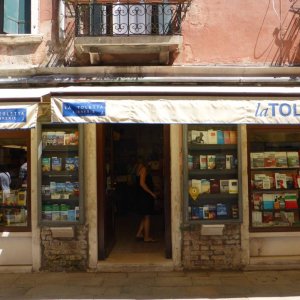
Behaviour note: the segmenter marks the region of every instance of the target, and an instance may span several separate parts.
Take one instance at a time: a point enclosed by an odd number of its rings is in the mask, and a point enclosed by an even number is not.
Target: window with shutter
[[[31,0],[0,0],[0,9],[2,7],[1,11],[3,12],[2,17],[0,14],[0,32],[10,34],[23,34],[30,33],[31,29]]]

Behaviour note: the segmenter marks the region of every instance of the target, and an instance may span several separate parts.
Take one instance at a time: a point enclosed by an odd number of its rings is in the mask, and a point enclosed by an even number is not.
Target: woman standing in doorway
[[[142,159],[139,159],[136,168],[137,200],[136,198],[137,204],[137,209],[138,213],[142,215],[142,219],[139,226],[136,236],[136,240],[142,240],[145,242],[155,242],[157,241],[150,236],[150,217],[154,211],[154,203],[156,196],[153,191],[153,183],[151,174],[148,171],[147,165],[143,163]]]

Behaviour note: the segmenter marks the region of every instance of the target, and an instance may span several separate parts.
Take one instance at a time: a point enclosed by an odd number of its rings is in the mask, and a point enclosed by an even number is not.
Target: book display
[[[206,223],[219,223],[240,221],[240,205],[238,171],[237,126],[205,125],[186,125],[184,132],[184,137],[187,142],[184,155],[186,162],[185,187],[185,191],[187,206],[187,219],[190,221],[196,221]]]
[[[300,230],[299,211],[300,166],[299,163],[300,139],[300,130],[292,126],[278,126],[275,131],[273,126],[248,126],[249,160],[249,187],[251,228],[253,231],[284,230]]]
[[[61,225],[82,222],[83,218],[82,203],[82,178],[80,166],[80,160],[82,155],[81,146],[81,134],[78,126],[61,125],[63,126],[49,125],[42,125],[42,145],[41,170],[41,175],[42,181],[40,193],[41,197],[41,209],[40,220],[42,224]]]

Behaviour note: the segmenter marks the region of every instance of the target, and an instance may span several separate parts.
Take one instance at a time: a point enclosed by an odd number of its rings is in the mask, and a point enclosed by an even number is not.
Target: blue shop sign
[[[64,117],[76,117],[95,116],[105,116],[106,111],[106,107],[105,102],[64,102],[63,105],[62,109],[62,113]]]
[[[0,123],[22,123],[26,122],[26,109],[24,108],[6,109],[2,109],[1,107],[0,112]]]

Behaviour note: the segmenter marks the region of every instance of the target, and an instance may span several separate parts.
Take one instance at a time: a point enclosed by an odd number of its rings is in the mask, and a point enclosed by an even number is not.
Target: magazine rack
[[[241,218],[240,191],[238,157],[238,147],[237,142],[238,131],[237,126],[205,125],[186,125],[184,128],[184,135],[183,140],[185,141],[184,156],[185,187],[186,219],[189,222],[195,221],[205,223],[215,223],[240,222]]]
[[[83,207],[82,198],[83,194],[82,167],[82,131],[78,125],[53,125],[43,124],[41,136],[42,150],[40,161],[41,186],[40,191],[40,224],[44,225],[59,226],[64,226],[83,222]]]

